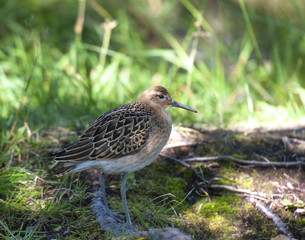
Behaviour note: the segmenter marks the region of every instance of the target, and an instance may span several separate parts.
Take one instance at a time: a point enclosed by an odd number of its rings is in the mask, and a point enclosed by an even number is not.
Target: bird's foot
[[[121,223],[125,221],[123,221],[124,216],[120,214],[113,213],[109,208],[108,210],[104,209],[106,210],[106,214],[111,217],[116,221]]]
[[[114,213],[110,210],[107,211],[101,197],[102,195],[100,191],[96,191],[94,195],[95,195],[92,200],[91,205],[92,208],[97,220],[102,228],[110,231],[118,235],[125,234],[137,234],[138,230],[129,223],[126,223],[125,220],[122,215],[116,214]]]

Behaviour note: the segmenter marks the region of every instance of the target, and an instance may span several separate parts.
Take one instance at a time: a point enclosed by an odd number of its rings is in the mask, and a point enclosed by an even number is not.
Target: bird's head
[[[138,101],[146,105],[148,105],[154,108],[162,108],[164,109],[168,107],[176,107],[181,108],[197,113],[197,111],[189,107],[177,102],[172,99],[167,89],[161,86],[154,86],[145,90],[139,98]]]

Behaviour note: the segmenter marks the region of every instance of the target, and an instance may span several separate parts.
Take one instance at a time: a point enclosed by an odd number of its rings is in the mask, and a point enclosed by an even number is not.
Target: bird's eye
[[[157,95],[158,98],[163,99],[164,99],[164,95]]]

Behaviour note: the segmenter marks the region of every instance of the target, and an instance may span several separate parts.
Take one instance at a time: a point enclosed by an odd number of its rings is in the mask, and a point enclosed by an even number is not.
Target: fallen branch
[[[262,201],[267,202],[268,200],[268,199],[258,196],[248,194],[244,193],[237,193],[237,197],[238,196],[242,198],[251,198],[251,197]]]
[[[93,198],[91,202],[91,206],[95,215],[97,220],[102,228],[109,232],[113,235],[119,236],[126,235],[137,235],[140,233],[137,229],[130,225],[126,223],[123,223],[115,217],[115,214],[111,215],[107,214],[105,206],[101,201],[102,196],[102,192],[99,190],[95,192],[95,196]]]
[[[276,215],[264,204],[263,203],[252,198],[249,198],[250,203],[251,203],[261,212],[267,216],[267,218],[271,219],[275,225],[275,226],[279,228],[280,232],[281,231],[288,237],[292,240],[296,240],[292,235],[290,231],[287,229],[287,225]]]
[[[282,198],[285,196],[290,195],[288,194],[269,194],[262,192],[254,192],[247,189],[242,189],[236,188],[232,186],[219,184],[212,184],[208,187],[213,188],[218,188],[227,190],[238,193],[246,194],[250,196],[257,196],[266,199],[266,200],[272,198]]]
[[[201,157],[187,158],[179,161],[186,161],[184,162],[195,161],[208,161],[223,160],[227,160],[235,162],[241,164],[251,165],[260,166],[270,166],[287,167],[299,165],[301,165],[305,166],[305,161],[286,162],[282,162],[266,161],[266,162],[254,160],[249,160],[239,159],[231,156],[225,155],[218,155],[220,156],[205,157]]]

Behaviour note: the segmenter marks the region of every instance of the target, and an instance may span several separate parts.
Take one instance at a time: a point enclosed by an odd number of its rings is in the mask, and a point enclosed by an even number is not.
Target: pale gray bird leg
[[[126,191],[126,190],[127,175],[129,174],[125,173],[124,173],[123,180],[121,187],[121,195],[123,202],[126,218],[127,223],[130,225],[132,225],[129,213],[128,204],[127,206]]]
[[[113,213],[110,209],[108,204],[106,192],[105,187],[105,182],[104,175],[105,174],[101,173],[99,181],[100,181],[100,189],[102,193],[102,197],[103,203],[104,204],[106,213],[118,222],[122,222],[121,218],[121,217],[123,217],[118,214]]]
[[[99,181],[100,181],[100,186],[102,193],[103,202],[105,206],[106,210],[107,213],[111,213],[111,211],[110,211],[106,195],[105,184],[104,174],[102,173],[101,173]]]

